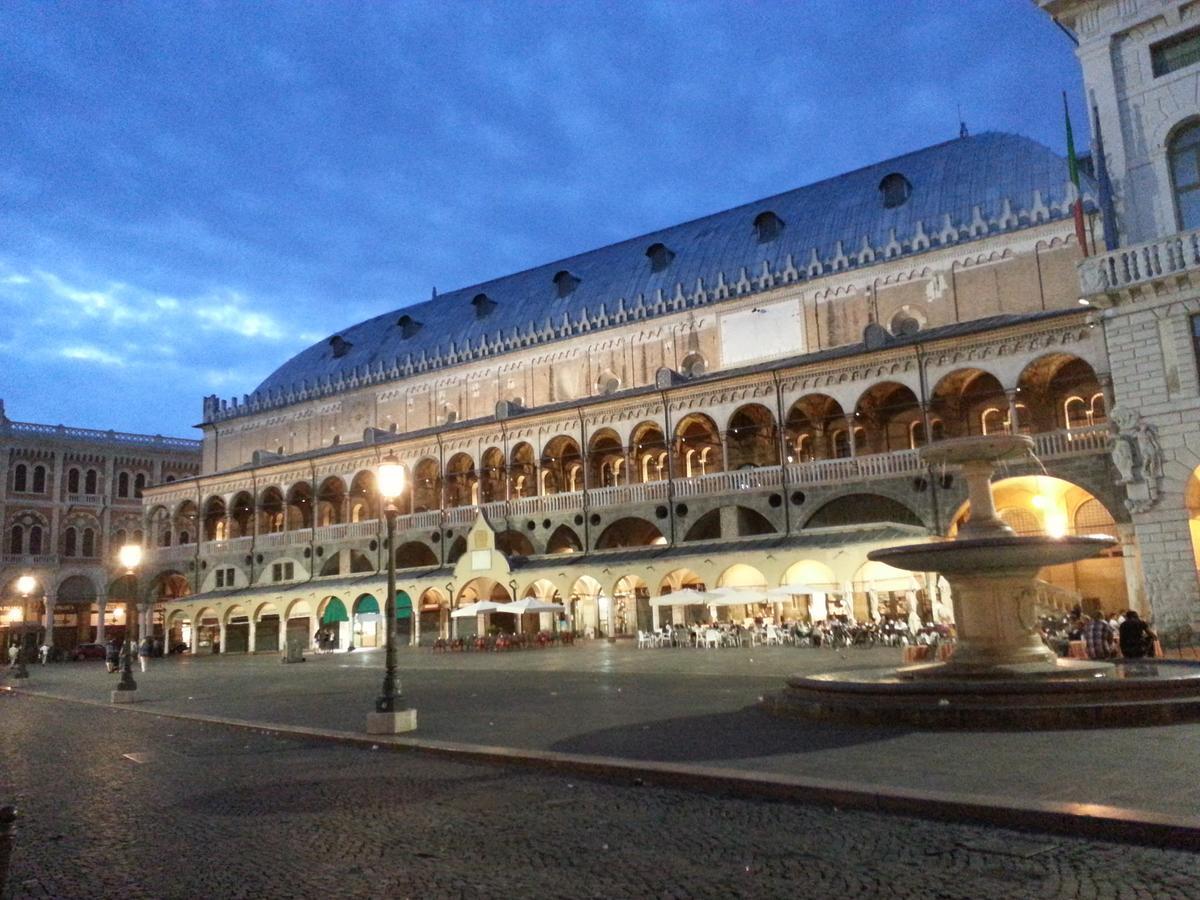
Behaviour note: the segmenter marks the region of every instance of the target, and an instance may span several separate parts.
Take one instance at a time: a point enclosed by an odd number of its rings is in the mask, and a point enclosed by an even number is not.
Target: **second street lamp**
[[[23,575],[17,579],[17,589],[21,597],[21,621],[16,656],[11,668],[11,677],[17,679],[28,678],[28,671],[25,663],[26,645],[26,622],[29,597],[37,585],[36,579],[29,575]]]
[[[122,546],[118,552],[119,561],[133,581],[133,596],[127,603],[124,642],[123,651],[121,655],[121,676],[116,689],[111,694],[112,702],[128,702],[134,699],[134,693],[137,689],[132,670],[132,655],[137,652],[130,642],[131,632],[137,619],[137,590],[136,571],[142,560],[142,548],[135,544],[127,544]]]
[[[386,523],[387,591],[385,602],[386,633],[385,670],[381,692],[375,703],[375,710],[368,714],[367,731],[373,734],[392,734],[415,730],[417,722],[416,709],[406,708],[396,674],[397,653],[395,555],[394,540],[396,519],[398,512],[395,502],[405,488],[405,471],[394,453],[390,452],[381,462],[376,473],[377,487],[383,503],[383,515]]]

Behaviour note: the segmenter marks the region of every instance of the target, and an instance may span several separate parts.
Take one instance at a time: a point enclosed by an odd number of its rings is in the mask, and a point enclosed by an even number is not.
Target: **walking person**
[[[47,642],[43,642],[39,648],[39,659],[42,666],[46,665],[48,661],[51,652],[51,648]]]
[[[109,640],[105,647],[105,659],[108,673],[114,673],[117,669],[120,660],[121,646],[115,638]]]
[[[140,642],[138,650],[138,658],[141,673],[146,673],[153,646],[151,639],[147,637]]]

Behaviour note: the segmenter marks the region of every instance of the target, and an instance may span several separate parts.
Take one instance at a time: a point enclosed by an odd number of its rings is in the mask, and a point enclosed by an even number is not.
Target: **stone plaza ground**
[[[1075,838],[679,790],[632,778],[599,781],[542,770],[460,762],[131,712],[105,705],[114,679],[97,663],[36,666],[21,689],[96,705],[0,692],[0,803],[14,799],[23,810],[10,883],[14,896],[312,896],[319,893],[412,896],[837,896],[1200,896],[1200,856]],[[926,732],[822,726],[769,718],[754,703],[793,672],[895,663],[898,650],[830,651],[783,647],[719,650],[647,650],[595,642],[571,648],[491,654],[401,653],[405,695],[420,711],[419,740],[596,756],[819,778],[890,789],[1029,802],[1103,804],[1192,819],[1200,800],[1199,725],[1082,732]],[[359,651],[282,666],[276,656],[179,658],[155,661],[140,681],[138,712],[225,718],[360,734],[380,678],[381,653]]]

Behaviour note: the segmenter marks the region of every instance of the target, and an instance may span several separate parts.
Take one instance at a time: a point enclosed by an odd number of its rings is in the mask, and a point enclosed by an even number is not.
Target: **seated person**
[[[1122,655],[1127,658],[1140,658],[1153,654],[1154,636],[1148,626],[1134,610],[1129,610],[1119,628],[1119,644]]]

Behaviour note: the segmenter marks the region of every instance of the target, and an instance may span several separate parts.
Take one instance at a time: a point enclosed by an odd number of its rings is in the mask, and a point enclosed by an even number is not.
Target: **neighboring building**
[[[1161,624],[1190,624],[1200,621],[1200,385],[1197,365],[1200,354],[1200,3],[1177,0],[1040,0],[1040,5],[1076,37],[1089,104],[1100,125],[1104,151],[1102,160],[1112,185],[1113,202],[1106,231],[1109,249],[1084,261],[1080,268],[1082,294],[1101,314],[1110,357],[1117,406],[1112,416],[1120,432],[1115,454],[1141,549],[1145,583],[1152,611]]]
[[[55,646],[67,650],[80,643],[104,639],[106,628],[123,635],[128,591],[115,556],[121,544],[143,542],[142,494],[150,485],[192,478],[199,472],[200,441],[10,421],[0,400],[0,520],[3,524],[3,543],[0,549],[0,603],[4,608],[0,639],[9,644],[20,625],[21,602],[15,586],[20,575],[31,574],[38,582],[37,596],[31,595],[25,626],[29,641],[37,640],[52,626]]]
[[[623,635],[709,610],[650,604],[650,598],[689,587],[796,585],[795,598],[775,610],[781,616],[949,616],[948,598],[932,579],[866,561],[869,549],[951,533],[964,514],[966,492],[953,474],[922,466],[914,449],[933,438],[1015,429],[1034,435],[1045,473],[1033,461],[1013,466],[998,488],[999,509],[1017,531],[1111,532],[1122,540],[1110,555],[1046,572],[1045,602],[1081,602],[1110,609],[1141,603],[1133,538],[1109,453],[1110,378],[1102,332],[1080,303],[1066,161],[1030,139],[993,133],[952,140],[770,198],[403,308],[348,328],[300,353],[239,401],[204,400],[202,475],[146,491],[147,530],[155,549],[147,574],[173,635],[199,649],[276,649],[290,632],[307,642],[321,622],[359,646],[378,643],[386,561],[372,470],[386,452],[395,450],[412,473],[398,524],[399,585],[419,610],[415,632],[423,642],[451,631],[450,610],[477,599],[535,596],[567,604],[570,627],[589,635]],[[1085,178],[1090,219],[1096,187]]]

